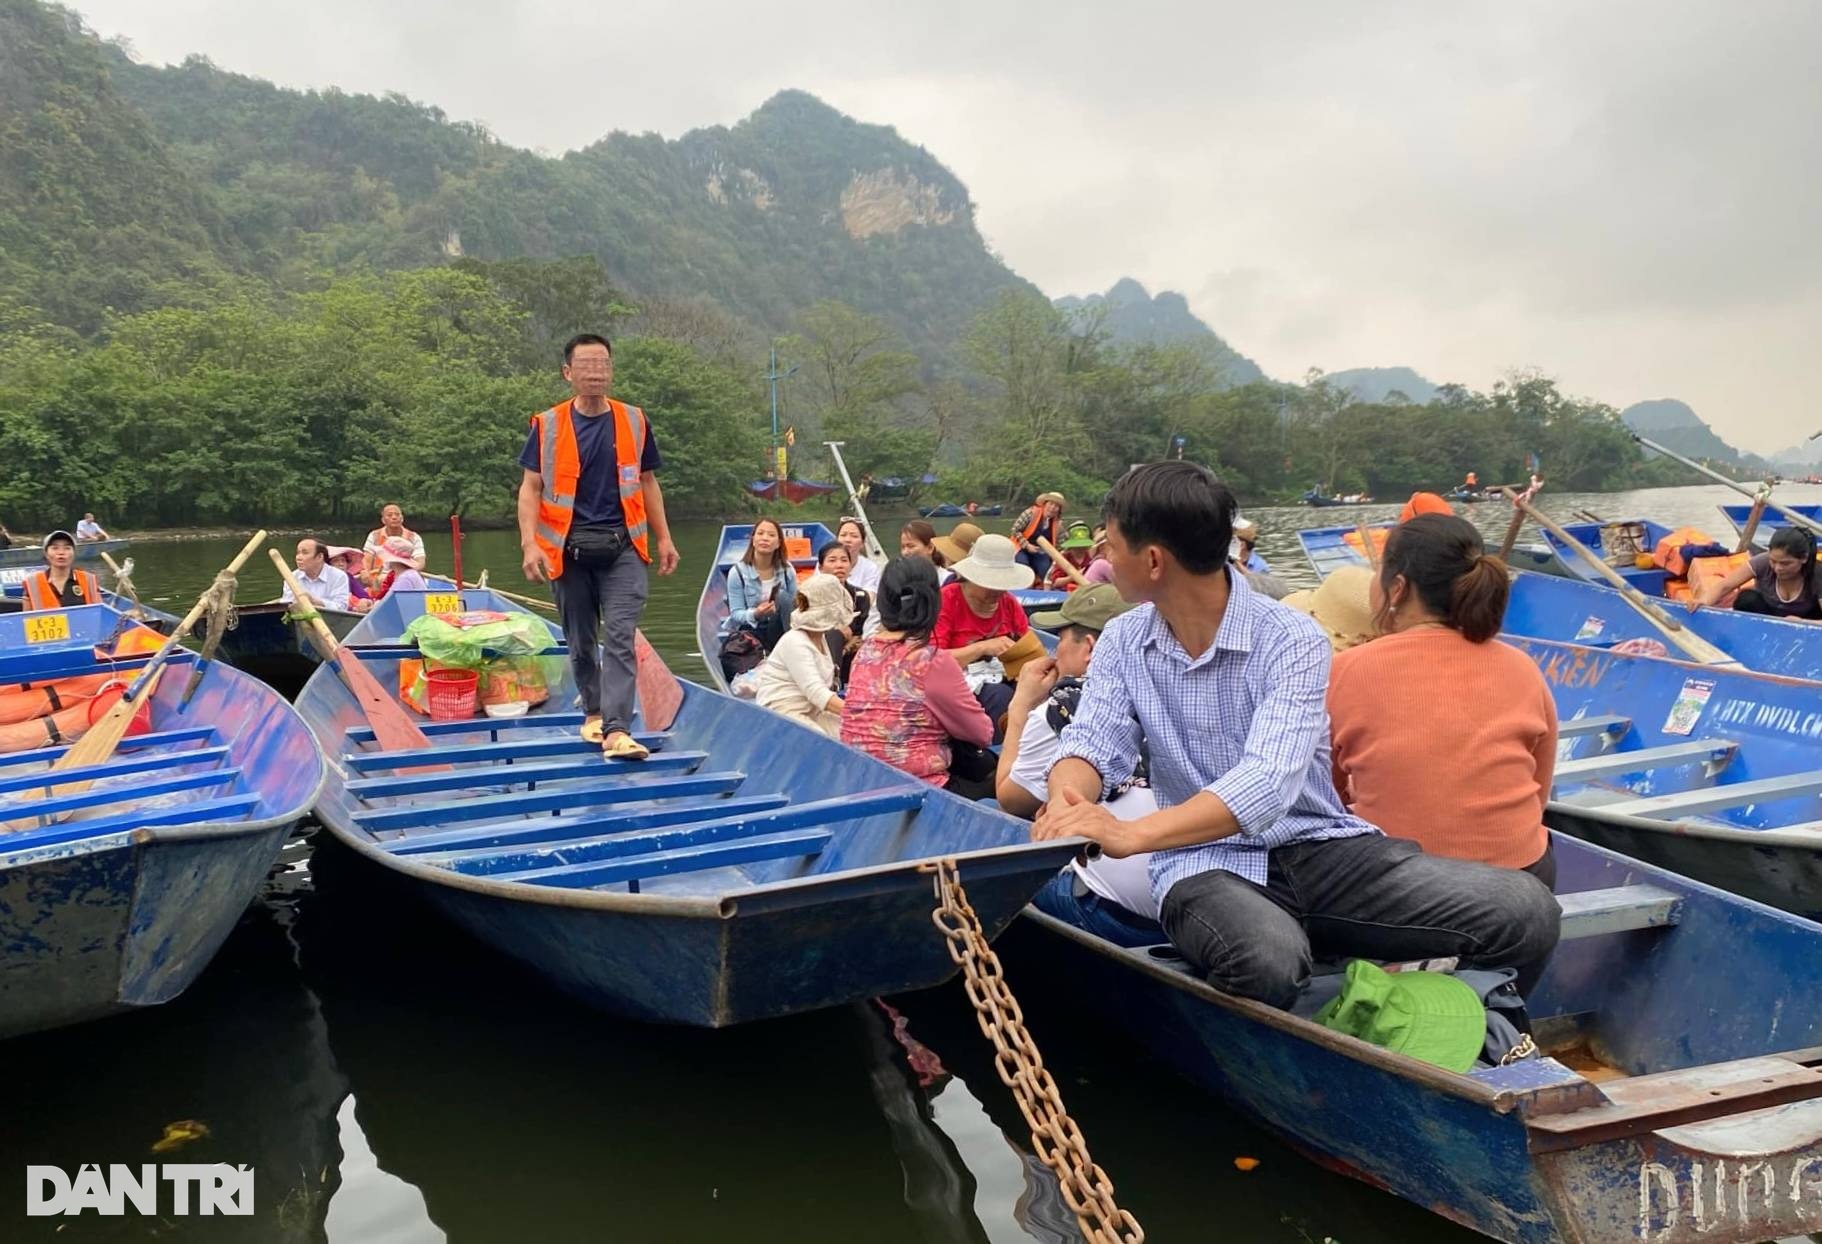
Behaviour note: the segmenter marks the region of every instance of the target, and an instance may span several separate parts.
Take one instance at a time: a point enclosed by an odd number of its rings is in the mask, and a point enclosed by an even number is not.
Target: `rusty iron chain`
[[[1057,1176],[1063,1197],[1090,1244],[1142,1244],[1145,1233],[1132,1214],[1115,1204],[1113,1186],[1103,1169],[1093,1162],[1082,1132],[1067,1113],[1059,1089],[1025,1027],[1022,1010],[1005,979],[1001,966],[963,889],[955,859],[947,858],[921,864],[919,870],[934,874],[936,902],[933,922],[945,938],[950,957],[963,969],[965,989],[982,1031],[995,1048],[994,1066],[1003,1082],[1010,1088],[1029,1127],[1036,1156]]]

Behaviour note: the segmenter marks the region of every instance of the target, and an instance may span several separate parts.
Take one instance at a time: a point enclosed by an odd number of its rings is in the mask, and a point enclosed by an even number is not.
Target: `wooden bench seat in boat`
[[[1603,812],[1647,818],[1668,818],[1709,813],[1759,803],[1822,794],[1822,769],[1702,788],[1689,791],[1622,801],[1602,805]]]

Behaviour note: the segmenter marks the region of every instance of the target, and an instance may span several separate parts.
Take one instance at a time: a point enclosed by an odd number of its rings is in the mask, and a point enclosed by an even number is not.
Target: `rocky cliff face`
[[[915,175],[888,168],[855,175],[840,195],[841,219],[849,236],[859,239],[881,234],[896,234],[908,226],[938,226],[952,224],[958,217],[957,209],[945,205],[942,187],[922,184]]]

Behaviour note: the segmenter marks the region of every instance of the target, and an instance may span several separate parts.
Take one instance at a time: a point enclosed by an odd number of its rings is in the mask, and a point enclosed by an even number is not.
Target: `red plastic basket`
[[[457,669],[437,669],[426,672],[428,716],[433,720],[460,720],[474,716],[477,706],[478,675],[476,671]]]

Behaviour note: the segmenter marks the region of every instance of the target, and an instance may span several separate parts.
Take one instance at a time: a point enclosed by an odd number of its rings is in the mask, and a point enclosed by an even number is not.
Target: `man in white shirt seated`
[[[346,612],[351,610],[351,592],[350,581],[346,573],[327,561],[328,545],[314,538],[306,538],[298,542],[295,557],[296,578],[306,594],[321,608]],[[280,596],[281,603],[291,603],[295,599],[288,583]]]
[[[1098,584],[1072,592],[1059,611],[1032,614],[1032,625],[1059,633],[1055,657],[1029,661],[1021,672],[1007,718],[1005,740],[996,775],[996,799],[1005,811],[1026,818],[1034,816],[1047,797],[1047,773],[1060,754],[1059,732],[1072,714],[1102,629],[1114,617],[1132,608],[1111,584]],[[1160,924],[1148,873],[1149,853],[1140,853],[1117,859],[1105,855],[1064,868],[1032,901],[1040,910],[1124,946],[1158,945],[1168,940]],[[1156,811],[1156,798],[1141,777],[1108,801],[1108,810],[1121,819],[1134,819]]]
[[[96,522],[93,512],[87,512],[77,524],[75,533],[78,541],[85,542],[106,540],[112,537]]]

